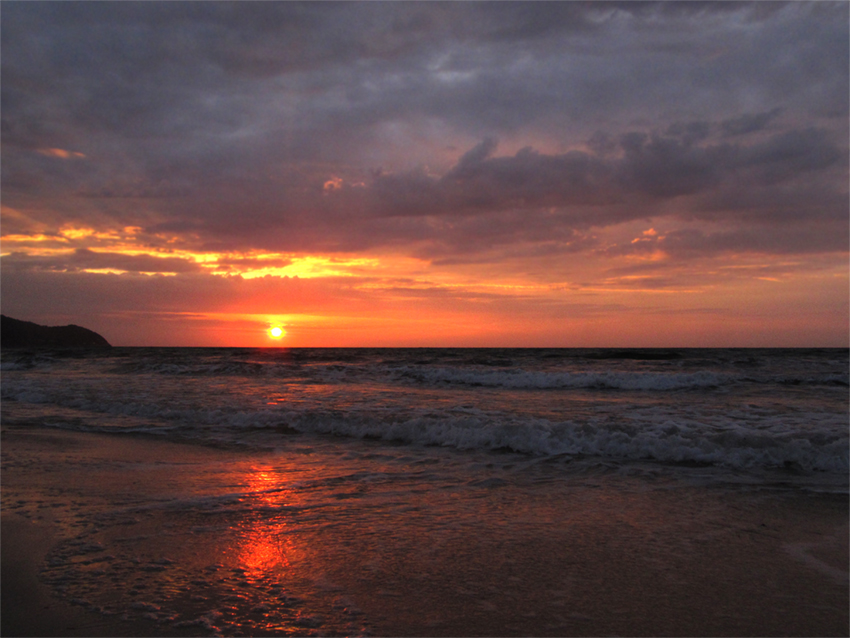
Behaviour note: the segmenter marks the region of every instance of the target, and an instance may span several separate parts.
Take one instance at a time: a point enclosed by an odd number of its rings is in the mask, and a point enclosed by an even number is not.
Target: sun
[[[269,336],[274,339],[281,339],[285,335],[285,331],[279,326],[272,326],[268,331]]]

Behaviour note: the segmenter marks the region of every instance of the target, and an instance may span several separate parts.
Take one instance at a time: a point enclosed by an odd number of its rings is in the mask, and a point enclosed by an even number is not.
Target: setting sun
[[[278,326],[274,326],[268,330],[268,333],[271,338],[278,339],[282,338],[285,334],[285,332],[282,328]]]

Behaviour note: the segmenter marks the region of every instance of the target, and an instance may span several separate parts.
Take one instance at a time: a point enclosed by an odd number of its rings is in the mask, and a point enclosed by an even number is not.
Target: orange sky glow
[[[802,345],[813,336],[818,342],[840,344],[842,335],[833,329],[842,319],[842,293],[849,285],[847,269],[840,264],[813,272],[799,272],[800,260],[779,260],[757,255],[728,255],[723,263],[695,263],[679,267],[672,280],[659,285],[654,274],[611,274],[618,266],[626,270],[636,262],[661,265],[669,258],[659,250],[645,256],[582,258],[572,265],[569,280],[547,270],[545,257],[526,273],[518,273],[514,263],[442,266],[420,259],[394,254],[322,255],[249,252],[213,253],[171,247],[167,238],[161,247],[149,247],[136,239],[139,229],[129,228],[106,232],[68,226],[52,233],[2,235],[2,254],[35,259],[71,256],[83,250],[94,255],[149,257],[145,270],[132,272],[116,267],[81,267],[73,272],[119,286],[138,287],[143,279],[188,278],[200,284],[196,301],[186,300],[186,307],[157,312],[127,309],[113,314],[132,327],[151,322],[151,333],[132,328],[121,334],[93,317],[88,322],[103,329],[117,344],[269,347],[330,346],[545,346],[554,344],[573,347],[630,346]],[[639,232],[631,243],[659,234],[650,228]],[[196,266],[189,274],[175,271],[174,264]],[[277,339],[268,331],[276,325],[286,332]],[[220,297],[213,290],[221,285],[232,292]],[[67,320],[59,312],[50,319],[58,324]]]

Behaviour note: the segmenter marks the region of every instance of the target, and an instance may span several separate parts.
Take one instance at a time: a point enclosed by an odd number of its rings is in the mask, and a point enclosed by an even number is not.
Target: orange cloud
[[[50,157],[64,159],[78,159],[87,157],[83,153],[79,152],[70,151],[58,148],[41,148],[43,149],[37,149],[37,153]]]

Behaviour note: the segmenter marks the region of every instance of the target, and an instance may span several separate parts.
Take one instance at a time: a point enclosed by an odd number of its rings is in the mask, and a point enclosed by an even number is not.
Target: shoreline
[[[3,476],[2,563],[3,635],[211,635],[217,621],[223,635],[340,634],[465,636],[478,635],[848,635],[847,496],[733,491],[645,483],[614,476],[575,484],[559,481],[511,485],[490,481],[435,492],[414,481],[385,493],[328,491],[310,500],[296,489],[279,493],[262,482],[313,465],[327,483],[354,470],[343,457],[316,453],[302,457],[217,449],[131,437],[4,427],[2,431]],[[227,505],[212,511],[171,504],[210,501]],[[88,607],[69,603],[86,592]]]
[[[117,636],[154,636],[173,635],[168,631],[164,632],[156,623],[135,621],[131,623],[114,617],[108,617],[72,604],[58,597],[39,578],[39,571],[51,546],[57,542],[53,526],[30,520],[15,514],[3,514],[0,518],[0,554],[0,602],[0,636],[44,636],[100,637]]]

